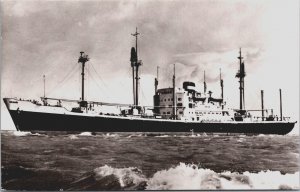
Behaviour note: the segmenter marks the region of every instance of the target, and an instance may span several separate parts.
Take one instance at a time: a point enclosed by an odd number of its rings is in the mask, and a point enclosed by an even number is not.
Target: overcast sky
[[[80,51],[86,51],[91,61],[87,63],[86,90],[87,99],[101,101],[128,103],[132,103],[132,91],[130,61],[130,48],[135,45],[134,39],[131,35],[137,26],[140,33],[139,40],[139,58],[143,60],[143,65],[141,69],[141,104],[151,105],[154,91],[154,78],[156,74],[156,67],[160,65],[159,82],[159,88],[172,86],[172,64],[176,64],[176,84],[181,87],[183,81],[194,81],[199,89],[203,91],[203,71],[206,71],[208,90],[212,91],[215,97],[220,97],[219,76],[219,68],[222,68],[222,75],[224,79],[224,95],[229,106],[236,109],[239,105],[239,99],[238,81],[235,77],[238,67],[238,51],[241,46],[244,57],[246,68],[245,90],[246,108],[260,108],[260,90],[265,90],[265,108],[274,108],[275,112],[279,112],[279,88],[283,89],[284,115],[292,116],[298,120],[299,114],[299,1],[295,0],[225,0],[181,0],[108,1],[40,1],[1,1],[2,37],[1,97],[37,98],[43,95],[43,75],[46,74],[46,94],[50,97],[80,99],[80,67],[77,62]]]

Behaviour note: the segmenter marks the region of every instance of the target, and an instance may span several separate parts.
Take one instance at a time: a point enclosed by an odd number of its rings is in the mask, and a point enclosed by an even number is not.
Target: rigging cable
[[[140,87],[140,82],[142,81],[139,81],[140,92],[142,93],[142,97],[144,100],[144,102],[148,103],[148,100],[145,95],[143,89],[141,85]],[[143,72],[141,68],[140,67],[141,71],[141,75],[142,73]]]
[[[92,63],[89,64],[93,67],[92,68],[95,72],[97,76],[101,81],[107,90],[111,93],[112,93],[112,92],[109,87],[110,86],[107,86],[103,79],[101,77],[96,70]]]
[[[61,81],[59,81],[57,85],[45,94],[50,95],[55,90],[59,87],[61,87],[61,86],[64,82],[68,80],[73,76],[75,72],[78,68],[78,65],[75,66],[77,67],[73,67],[69,72],[70,73],[67,73]]]
[[[101,94],[104,93],[105,96],[108,97],[107,93],[104,91],[103,90],[96,80],[95,79],[92,74],[90,70],[88,70],[88,74],[89,74],[91,78],[98,88]]]

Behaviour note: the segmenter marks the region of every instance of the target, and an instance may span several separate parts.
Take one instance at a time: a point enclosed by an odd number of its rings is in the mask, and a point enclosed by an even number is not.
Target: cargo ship
[[[212,92],[207,90],[204,73],[203,91],[197,91],[194,82],[184,81],[182,87],[176,87],[175,80],[175,66],[174,64],[173,86],[170,88],[164,88],[158,89],[158,76],[154,80],[155,87],[153,99],[153,106],[143,106],[139,105],[139,69],[142,65],[142,60],[138,59],[137,39],[139,34],[136,29],[136,33],[132,34],[136,39],[136,46],[131,48],[131,52],[130,63],[132,70],[133,104],[110,103],[85,100],[84,93],[84,84],[85,66],[90,59],[84,52],[80,52],[78,63],[82,65],[81,78],[81,96],[80,100],[75,100],[45,97],[45,95],[38,100],[32,100],[16,98],[4,98],[5,104],[18,131],[56,131],[79,132],[191,132],[237,134],[278,134],[283,135],[289,133],[293,128],[296,122],[282,115],[282,109],[281,88],[280,91],[280,115],[278,116],[273,114],[273,109],[264,109],[263,91],[261,91],[261,109],[255,110],[245,110],[244,81],[246,75],[244,62],[241,49],[239,51],[239,69],[235,77],[239,79],[239,109],[228,108],[223,97],[223,81],[220,71],[220,78],[221,96],[218,98],[212,96]],[[112,113],[108,113],[103,110],[104,105],[114,109]],[[253,113],[259,113],[260,115],[253,115]],[[68,107],[71,102],[73,107]]]

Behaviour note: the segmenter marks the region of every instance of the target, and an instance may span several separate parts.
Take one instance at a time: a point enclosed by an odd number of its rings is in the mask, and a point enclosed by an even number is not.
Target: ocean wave
[[[124,168],[114,168],[107,165],[94,169],[91,173],[86,174],[79,179],[71,183],[65,190],[70,190],[74,191],[83,190],[89,191],[102,190],[144,190],[146,185],[147,179],[142,173],[142,171],[134,167]]]
[[[145,134],[132,134],[128,136],[127,137],[127,138],[138,137],[147,137],[147,135]]]
[[[77,139],[79,138],[75,135],[69,135],[69,138],[72,140]]]
[[[287,174],[283,175],[278,171],[270,171],[255,173],[245,172],[242,174],[229,172],[217,173],[212,170],[208,169],[199,168],[197,165],[180,163],[178,166],[169,169],[156,172],[153,176],[147,183],[147,189],[154,190],[173,190],[214,189],[299,189],[299,172],[292,174]]]
[[[153,137],[158,137],[163,138],[170,137],[170,135],[157,135],[159,136],[155,136]]]
[[[72,183],[67,190],[146,190],[194,190],[225,189],[229,190],[236,189],[257,189],[261,190],[266,189],[299,189],[299,172],[292,174],[282,174],[278,171],[263,171],[256,173],[245,172],[241,174],[229,171],[218,173],[210,169],[205,169],[193,164],[180,163],[180,164],[174,167],[164,170],[157,171],[152,177],[148,178],[144,175],[140,169],[134,167],[124,168],[114,168],[107,165],[97,168],[91,173]]]
[[[110,137],[120,137],[118,136],[120,135],[116,134],[112,133],[114,134],[108,133],[104,134],[102,136],[107,138]]]
[[[93,136],[91,132],[83,132],[78,135],[80,136]]]
[[[97,168],[93,171],[96,173],[96,180],[105,176],[114,175],[117,177],[122,188],[123,187],[129,186],[133,184],[135,184],[136,185],[144,181],[146,181],[146,179],[144,175],[142,175],[142,171],[134,167],[124,168],[114,168],[110,166],[105,165],[105,166]]]
[[[18,137],[27,136],[42,136],[42,135],[38,133],[34,133],[23,131],[13,131],[12,133],[13,135]]]

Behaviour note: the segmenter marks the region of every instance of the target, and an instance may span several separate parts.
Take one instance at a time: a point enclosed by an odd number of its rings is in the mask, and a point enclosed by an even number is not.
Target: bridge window
[[[170,112],[167,112],[167,114],[170,114]]]
[[[193,106],[193,104],[191,103],[189,103],[189,108],[192,108]]]
[[[182,98],[178,98],[178,101],[182,101]]]
[[[182,103],[177,103],[178,108],[179,107],[182,107]]]
[[[179,111],[179,114],[183,114],[183,112],[181,111]]]

